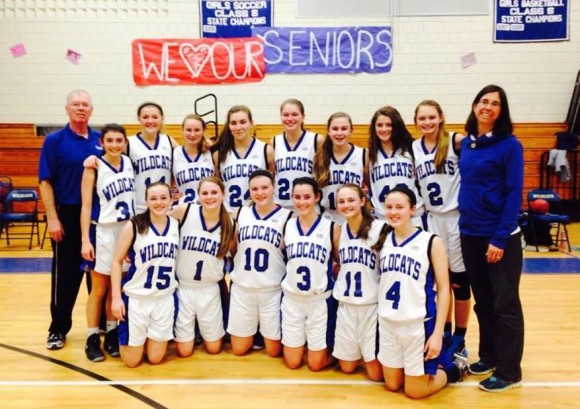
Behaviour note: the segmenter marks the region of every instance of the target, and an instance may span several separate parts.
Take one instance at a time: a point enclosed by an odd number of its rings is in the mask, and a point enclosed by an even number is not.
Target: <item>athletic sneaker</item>
[[[112,357],[119,357],[120,355],[119,348],[118,327],[110,331],[105,334],[104,344],[104,348],[108,354]]]
[[[49,333],[49,335],[46,342],[46,348],[50,350],[58,350],[63,348],[66,340],[65,336],[59,333]]]
[[[489,365],[483,361],[481,360],[468,366],[468,370],[471,374],[478,375],[482,375],[490,373],[495,370],[495,366]]]
[[[445,350],[449,356],[461,356],[467,358],[468,354],[467,350],[465,346],[465,339],[462,337],[453,336],[450,343]]]
[[[254,335],[252,349],[255,350],[260,350],[265,348],[265,342],[263,337],[261,333],[259,332],[258,332]]]
[[[492,392],[502,392],[513,388],[517,388],[522,386],[522,380],[516,381],[509,381],[493,374],[492,376],[484,380],[479,383],[479,388],[485,391]]]
[[[85,350],[86,355],[89,360],[93,362],[102,362],[105,358],[104,354],[100,346],[100,337],[98,333],[94,334],[91,334],[87,339]]]

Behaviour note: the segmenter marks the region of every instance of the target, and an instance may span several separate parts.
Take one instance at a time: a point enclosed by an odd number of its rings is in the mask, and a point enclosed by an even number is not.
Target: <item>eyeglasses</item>
[[[485,107],[490,106],[494,108],[497,108],[501,106],[501,103],[498,101],[491,101],[487,99],[483,99],[478,102],[478,103],[483,106]]]

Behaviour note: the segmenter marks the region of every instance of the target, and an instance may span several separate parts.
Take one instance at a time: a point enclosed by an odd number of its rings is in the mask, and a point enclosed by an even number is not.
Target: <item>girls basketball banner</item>
[[[343,73],[379,73],[390,72],[393,63],[392,34],[390,27],[325,27],[321,28],[303,27],[280,28],[276,27],[270,28],[254,27],[253,32],[254,36],[260,37],[264,43],[264,56],[268,73],[290,73],[303,74],[320,73],[324,74]]]
[[[262,39],[249,37],[251,38],[221,39],[137,39],[132,42],[132,54],[133,76],[136,85],[179,85],[202,84],[219,84],[245,82],[257,82],[262,80],[265,74],[265,65]]]
[[[494,42],[527,42],[560,41],[569,39],[569,0],[495,0],[495,17]]]

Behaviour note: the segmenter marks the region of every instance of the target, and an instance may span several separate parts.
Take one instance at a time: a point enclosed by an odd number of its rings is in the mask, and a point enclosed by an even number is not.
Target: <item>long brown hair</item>
[[[138,214],[133,217],[133,221],[136,227],[139,234],[146,234],[148,231],[150,223],[151,225],[151,220],[150,211],[148,207],[143,213]],[[146,187],[145,196],[145,200],[147,200],[149,190],[154,187],[159,186],[164,186],[167,188],[170,198],[171,196],[171,189],[169,185],[164,182],[159,181],[151,184]]]
[[[417,123],[417,115],[418,111],[421,106],[433,107],[438,113],[442,121],[439,125],[436,144],[436,151],[434,161],[437,174],[442,174],[444,171],[444,166],[447,158],[447,154],[450,141],[449,140],[449,135],[445,127],[445,121],[442,109],[439,103],[433,100],[422,100],[417,106],[414,112],[414,122]]]
[[[231,249],[234,235],[234,229],[233,222],[222,201],[220,208],[219,220],[221,232],[220,233],[220,245],[217,252],[216,257],[221,258],[225,257]],[[198,187],[198,196],[204,183],[212,183],[217,185],[225,195],[225,186],[220,178],[216,176],[208,176],[200,180]]]
[[[361,207],[362,221],[358,231],[356,233],[359,238],[363,240],[367,240],[369,232],[373,222],[375,219],[368,208],[368,201],[366,201],[365,205]],[[341,186],[337,191],[337,198],[340,191],[344,189],[351,189],[355,191],[358,195],[360,199],[364,199],[366,200],[366,196],[359,185],[349,183]]]
[[[197,147],[198,152],[202,153],[202,154],[207,152],[208,148],[207,143],[205,136],[206,124],[202,117],[196,114],[189,114],[183,119],[181,128],[183,129],[187,120],[196,120],[200,122],[202,126],[204,133]]]
[[[247,106],[243,105],[235,105],[227,112],[226,121],[222,130],[219,135],[217,144],[218,156],[218,162],[222,163],[226,160],[227,155],[234,147],[234,140],[233,135],[230,129],[229,124],[231,115],[238,112],[245,112],[247,115],[250,122],[253,122],[252,115],[250,110]]]
[[[328,135],[328,131],[333,120],[339,118],[346,118],[350,125],[352,132],[353,126],[351,116],[344,112],[334,112],[327,121],[327,136],[324,141],[321,149],[316,151],[313,167],[313,174],[314,178],[320,187],[326,187],[330,181],[330,164],[333,148],[333,143],[331,139]]]
[[[393,152],[395,152],[399,149],[401,149],[402,153],[408,152],[412,154],[412,143],[414,139],[406,127],[401,115],[398,110],[390,106],[383,106],[374,113],[369,126],[369,137],[368,141],[369,155],[369,160],[371,164],[377,163],[378,151],[381,144],[375,129],[377,120],[379,116],[388,116],[391,120],[392,128],[391,139],[393,147]]]

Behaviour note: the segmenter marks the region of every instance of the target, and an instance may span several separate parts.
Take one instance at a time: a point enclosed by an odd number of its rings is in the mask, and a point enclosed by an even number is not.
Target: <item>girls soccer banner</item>
[[[273,19],[273,0],[234,0],[228,1],[206,0],[200,0],[200,12],[201,36],[204,38],[221,38],[252,37],[252,27],[271,27]]]
[[[560,41],[569,39],[569,6],[570,0],[495,0],[495,13],[494,42],[529,42]]]
[[[381,73],[390,72],[393,61],[392,36],[391,27],[331,27],[315,28],[311,27],[271,28],[264,28],[254,27],[253,32],[254,36],[260,37],[264,43],[264,57],[268,73],[288,73],[305,74],[320,73],[324,74],[343,73]]]
[[[132,42],[132,54],[133,76],[136,85],[177,85],[200,84],[216,84],[246,82],[257,82],[262,80],[265,74],[265,64],[263,56],[263,44],[260,38],[238,38],[236,39],[137,39]]]

